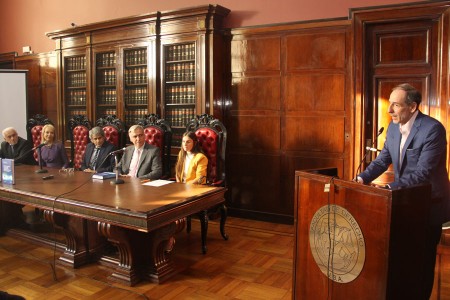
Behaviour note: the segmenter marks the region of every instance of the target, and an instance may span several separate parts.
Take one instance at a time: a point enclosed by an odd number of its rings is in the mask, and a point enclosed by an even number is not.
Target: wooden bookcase
[[[69,137],[67,124],[72,115],[85,114],[93,125],[101,116],[114,114],[129,127],[149,113],[156,113],[169,122],[173,129],[173,146],[179,147],[182,134],[185,130],[187,124],[196,114],[220,112],[216,117],[222,119],[222,112],[213,108],[215,103],[219,108],[224,98],[223,75],[228,57],[222,57],[225,40],[221,23],[230,10],[217,5],[207,5],[196,7],[148,14],[79,26],[63,30],[47,33],[48,37],[56,41],[56,50],[58,54],[58,73],[60,86],[58,97],[58,104],[60,111],[58,118],[59,130],[65,139]]]

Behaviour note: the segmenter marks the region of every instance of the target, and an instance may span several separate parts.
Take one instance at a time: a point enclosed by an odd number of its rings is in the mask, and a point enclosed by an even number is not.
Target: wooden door
[[[376,134],[382,126],[386,129],[391,119],[387,111],[389,96],[393,87],[402,83],[409,83],[422,92],[422,103],[419,108],[422,112],[440,120],[447,128],[447,104],[445,100],[448,88],[446,82],[448,51],[444,46],[448,38],[448,31],[444,25],[448,16],[447,7],[441,3],[423,3],[419,5],[408,5],[399,7],[380,9],[374,12],[362,11],[355,13],[353,20],[355,36],[355,50],[356,90],[356,107],[355,112],[356,128],[355,159],[357,163],[364,154],[364,150],[367,145],[374,142]],[[382,148],[386,134],[382,134],[376,141],[377,148]]]

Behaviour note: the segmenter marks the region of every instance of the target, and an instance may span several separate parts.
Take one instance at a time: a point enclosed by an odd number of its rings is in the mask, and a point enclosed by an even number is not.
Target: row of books
[[[97,54],[97,67],[111,67],[115,66],[116,62],[116,57],[114,52],[110,52],[108,53],[103,53]]]
[[[97,91],[97,102],[98,104],[107,105],[115,105],[117,101],[117,93],[115,89],[116,88],[99,88]]]
[[[125,122],[128,126],[129,125],[137,124],[137,121],[143,119],[148,112],[148,110],[146,109],[136,109],[132,110],[127,110],[125,113]]]
[[[167,104],[194,104],[195,102],[195,85],[175,85],[171,86],[166,86],[165,93],[165,99]]]
[[[125,72],[125,83],[128,84],[140,84],[147,83],[147,68],[145,67],[138,67],[140,68],[126,69]]]
[[[75,57],[69,57],[65,59],[65,66],[66,70],[84,70],[86,67],[86,57],[84,56],[77,56]]]
[[[82,71],[78,72],[66,73],[67,79],[66,77],[67,86],[70,87],[75,87],[86,86],[86,73],[85,71]]]
[[[125,102],[128,104],[146,104],[148,100],[147,95],[147,88],[145,87],[138,87],[136,88],[130,88],[126,90],[125,91]]]
[[[73,89],[67,91],[66,102],[69,105],[86,105],[86,90],[82,89],[77,89],[73,90]]]
[[[185,127],[187,123],[195,117],[195,109],[193,108],[178,108],[176,109],[166,110],[166,115],[165,119],[172,125],[170,126],[181,127]]]
[[[188,44],[180,44],[176,45],[166,46],[166,61],[190,60],[195,60],[195,45],[194,43],[190,43]]]
[[[115,85],[116,83],[116,74],[115,70],[98,70],[97,77],[97,84],[100,85]]]
[[[5,159],[0,158],[0,171],[1,175],[0,182],[2,182],[5,184],[15,184],[14,167],[15,167],[14,163],[14,159]]]
[[[125,62],[126,66],[147,64],[147,53],[146,49],[137,49],[135,50],[130,50],[125,52]]]
[[[114,109],[100,109],[102,108],[98,109],[97,115],[99,116],[110,115],[117,115],[116,110]]]
[[[195,79],[195,63],[193,62],[190,62],[186,63],[178,63],[170,64],[166,65],[165,74],[166,81],[194,81]]]

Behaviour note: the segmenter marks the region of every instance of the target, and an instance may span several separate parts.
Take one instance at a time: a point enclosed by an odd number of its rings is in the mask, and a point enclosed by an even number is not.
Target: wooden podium
[[[389,190],[338,179],[336,168],[310,171],[296,171],[295,176],[295,209],[294,214],[296,230],[294,252],[293,299],[419,299],[422,288],[423,249],[429,217],[431,185],[421,185],[405,189]]]

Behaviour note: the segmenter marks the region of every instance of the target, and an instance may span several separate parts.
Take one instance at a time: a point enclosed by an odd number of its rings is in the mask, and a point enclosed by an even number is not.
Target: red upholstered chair
[[[27,133],[27,139],[32,143],[33,147],[40,145],[41,141],[41,136],[42,128],[47,124],[53,124],[46,116],[39,114],[37,114],[31,118],[27,121],[26,127]],[[38,156],[36,150],[33,155],[36,161],[37,163],[38,161]]]
[[[91,129],[91,125],[89,121],[85,115],[73,115],[68,123],[69,127],[69,131],[71,144],[71,163],[75,169],[79,169],[86,149],[86,147],[89,142],[89,130]]]
[[[118,148],[124,147],[124,141],[125,127],[123,122],[114,115],[106,115],[96,121],[96,126],[102,127],[103,131],[104,131],[106,140]]]
[[[159,115],[155,114],[147,114],[145,118],[138,121],[137,124],[144,127],[144,131],[146,143],[156,146],[160,148],[161,157],[163,165],[163,173],[162,178],[170,178],[171,167],[170,164],[170,158],[171,146],[172,132],[171,127],[168,122],[163,119],[160,119]]]
[[[217,119],[212,116],[207,114],[198,116],[189,122],[186,128],[187,131],[194,131],[196,135],[203,152],[208,157],[207,180],[207,184],[214,186],[226,186],[225,160],[227,133],[225,126]],[[225,232],[225,224],[227,216],[227,209],[224,203],[217,207],[213,207],[207,210],[198,213],[201,222],[202,248],[203,253],[206,253],[207,249],[206,244],[206,239],[209,219],[216,217],[217,213],[220,212],[220,231],[223,238],[227,240],[228,236]],[[187,219],[187,231],[190,232],[191,228],[191,221],[189,216]]]

